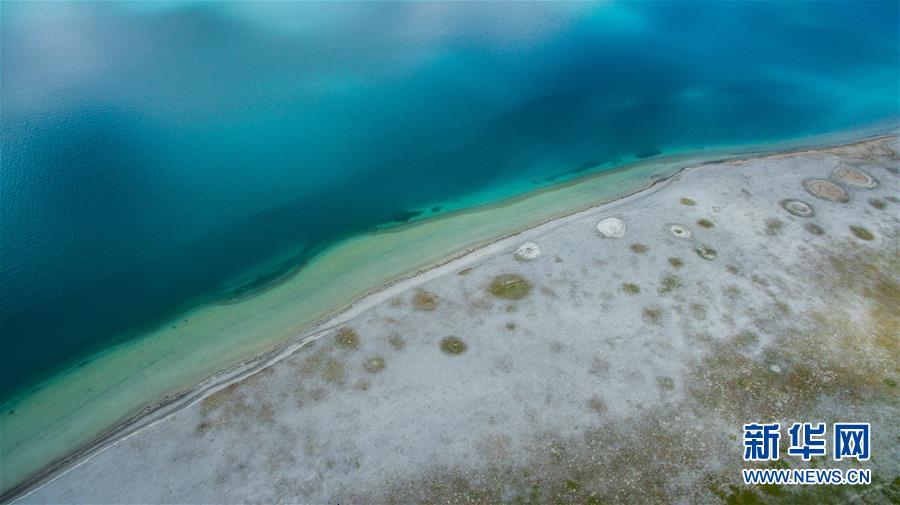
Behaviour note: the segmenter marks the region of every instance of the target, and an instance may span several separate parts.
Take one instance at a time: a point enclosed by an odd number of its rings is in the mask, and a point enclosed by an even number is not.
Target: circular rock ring
[[[782,207],[791,214],[800,217],[811,217],[814,215],[814,211],[811,205],[800,200],[792,199],[786,199],[781,202]]]
[[[806,190],[815,197],[825,200],[835,202],[846,202],[850,199],[846,190],[836,183],[823,179],[807,179],[803,184]]]
[[[672,224],[668,227],[670,232],[677,237],[682,238],[691,238],[692,232],[688,228],[682,225],[678,224]]]
[[[842,181],[848,184],[865,188],[873,188],[878,185],[877,181],[871,176],[862,170],[849,166],[843,165],[834,170],[834,175]]]

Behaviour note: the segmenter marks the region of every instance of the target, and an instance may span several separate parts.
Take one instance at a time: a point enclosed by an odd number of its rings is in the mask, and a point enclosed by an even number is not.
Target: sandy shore
[[[897,344],[897,142],[893,137],[836,148],[697,166],[635,195],[534,227],[392,284],[299,339],[231,369],[137,417],[49,468],[30,484],[57,478],[24,498],[23,502],[171,502],[270,501],[311,502],[502,501],[539,492],[539,501],[627,500],[716,501],[732,494],[739,448],[733,440],[742,423],[764,418],[830,421],[849,416],[872,422],[880,440],[897,440],[896,418]],[[522,299],[503,299],[490,292],[494,278],[507,274],[521,275],[530,288]],[[810,177],[836,181],[847,191],[848,203],[817,198],[803,188]],[[896,478],[897,450],[886,443],[871,460],[882,485]],[[610,215],[626,222],[622,239],[600,238],[595,223]],[[542,255],[530,261],[516,261],[513,252],[526,241],[539,245]],[[814,209],[811,217],[796,216],[799,207],[784,208],[784,199],[798,199]],[[861,187],[859,179],[842,167],[863,171],[877,180],[875,188]],[[680,224],[691,236],[675,235],[671,225]]]

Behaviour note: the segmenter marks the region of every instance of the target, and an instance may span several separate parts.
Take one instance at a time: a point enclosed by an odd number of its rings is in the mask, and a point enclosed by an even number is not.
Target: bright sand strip
[[[624,169],[593,175],[502,202],[390,230],[349,239],[325,251],[289,280],[240,303],[201,306],[182,316],[174,328],[167,323],[141,337],[109,349],[86,364],[63,373],[41,387],[3,406],[0,418],[2,433],[0,440],[0,485],[6,491],[44,469],[51,471],[63,465],[49,465],[111,435],[109,427],[150,411],[175,397],[187,387],[239,362],[242,358],[259,354],[300,335],[357,300],[344,319],[379,302],[387,293],[361,299],[365,295],[403,277],[457,257],[494,240],[550,220],[630,194],[689,165],[730,158],[746,157],[750,150],[729,148],[695,156],[679,155],[638,163]],[[803,140],[803,144],[823,143],[821,138]],[[158,401],[154,406],[145,408],[149,402]]]

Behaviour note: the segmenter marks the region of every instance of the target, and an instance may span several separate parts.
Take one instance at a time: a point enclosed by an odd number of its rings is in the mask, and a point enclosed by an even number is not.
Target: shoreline
[[[543,219],[502,235],[479,241],[451,252],[438,262],[426,261],[401,275],[367,289],[352,297],[350,302],[334,307],[298,333],[261,353],[257,353],[235,365],[217,371],[189,387],[142,408],[66,455],[51,462],[3,493],[0,501],[7,501],[25,495],[85,462],[105,448],[115,444],[195,403],[203,398],[280,360],[350,318],[412,285],[439,276],[490,255],[506,246],[506,242],[524,232],[577,218],[584,213],[647,195],[671,183],[685,170],[701,168],[709,164],[775,156],[784,156],[848,145],[894,136],[895,132],[872,135],[843,142],[831,142],[777,150],[759,149],[745,153],[693,163],[689,155],[673,155],[686,158],[668,162],[678,166],[674,169],[663,163],[665,175],[650,179],[649,184],[628,193]],[[397,234],[437,221],[456,219],[472,214],[480,214],[493,209],[510,207],[520,202],[580,185],[588,181],[633,171],[642,168],[647,170],[659,164],[657,160],[646,160],[639,163],[603,172],[587,174],[561,183],[480,207],[456,211],[428,220],[405,224],[375,233],[380,236]]]
[[[861,348],[835,350],[834,358],[844,362],[849,351],[862,369],[823,389],[815,384],[797,390],[792,374],[831,370],[830,361],[806,355],[802,349],[821,349],[837,335],[847,314],[836,315],[835,327],[808,326],[810,316],[837,301],[849,304],[849,314],[873,314],[893,306],[858,283],[846,299],[796,281],[843,282],[817,275],[833,254],[865,254],[888,261],[897,221],[886,211],[872,214],[866,197],[886,197],[896,176],[881,158],[860,165],[884,184],[875,190],[848,187],[851,205],[802,197],[805,178],[827,176],[858,149],[852,146],[689,167],[643,191],[525,231],[376,292],[333,320],[325,333],[314,332],[224,379],[173,404],[170,416],[163,411],[79,461],[21,500],[25,503],[69,501],[147,502],[247,500],[329,502],[417,501],[433,477],[451,479],[496,468],[491,458],[516,455],[526,469],[542,464],[532,449],[562,446],[578,462],[608,452],[627,451],[631,433],[655,432],[659,421],[691,413],[716,426],[714,446],[728,447],[734,423],[744,420],[746,366],[733,367],[734,352],[762,368],[778,365],[765,379],[797,409],[782,412],[789,417],[820,418],[824,408],[839,419],[861,408],[851,401],[835,412],[828,393],[852,389],[880,398],[893,387],[867,378],[894,377],[875,336]],[[539,287],[523,300],[494,302],[484,290],[492,276],[513,271]],[[628,241],[598,239],[595,222],[613,214],[629,222]],[[699,217],[712,217],[715,228],[694,228],[695,239],[672,238],[664,224],[672,219],[688,224]],[[470,349],[464,356],[442,356],[436,343],[447,332],[464,338]],[[567,478],[585,484],[586,476],[549,465],[550,478],[538,479],[547,494]],[[547,254],[535,262],[516,262],[511,252],[525,240],[538,242]],[[589,474],[610,483],[613,496],[623,497],[621,472],[602,478],[611,461],[601,458]],[[815,217],[795,218],[779,202],[797,196],[815,207]],[[749,412],[781,411],[784,404],[772,405],[766,390],[754,389]],[[737,475],[730,465],[702,458],[694,474]],[[330,339],[337,324],[359,332],[352,349]],[[681,461],[682,451],[662,449],[660,460],[633,462],[666,468]],[[859,152],[891,147],[878,155],[896,160],[896,136],[859,148]],[[699,502],[713,498],[704,478],[684,485]],[[414,295],[420,288],[438,296],[436,310],[417,307]],[[755,351],[784,347],[788,341],[803,345],[790,357]],[[878,432],[890,435],[886,416],[867,409]],[[853,237],[847,224],[862,224],[874,232],[875,239]],[[583,434],[575,424],[608,434],[585,447]],[[695,257],[699,244],[711,244],[718,252],[717,258]],[[635,416],[642,421],[609,432],[609,424]],[[363,366],[375,355],[388,367],[377,373]],[[614,288],[622,281],[638,282],[640,295]],[[877,335],[885,322],[875,318],[860,331]],[[729,387],[723,399],[737,411],[707,401]],[[665,293],[662,273],[683,281]],[[807,235],[810,222],[826,228],[824,235]],[[685,259],[674,270],[667,267],[667,256]],[[858,306],[855,293],[881,305]],[[706,391],[708,374],[724,379]],[[446,443],[436,461],[433,441]],[[880,460],[875,471],[893,468],[888,460]],[[469,484],[494,489],[480,477]],[[647,307],[655,307],[657,320],[647,319]],[[876,283],[870,271],[853,271]],[[297,482],[298,488],[283,488],[281,481]],[[506,443],[484,446],[499,435]],[[566,380],[544,383],[561,372]],[[633,250],[634,243],[649,244],[649,249]],[[796,325],[811,331],[795,337]],[[644,477],[658,484],[657,471]],[[779,217],[779,234],[769,230]],[[721,289],[725,299],[709,296]],[[249,483],[249,495],[237,492]],[[467,408],[490,398],[490,404]]]

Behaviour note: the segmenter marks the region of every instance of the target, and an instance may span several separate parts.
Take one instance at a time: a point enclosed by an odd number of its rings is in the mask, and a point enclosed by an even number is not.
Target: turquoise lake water
[[[1,2],[0,6],[2,150],[0,187],[0,395],[5,397],[67,363],[192,305],[254,294],[290,268],[343,237],[492,200],[657,153],[776,141],[882,123],[896,126],[900,111],[900,3],[724,3],[165,3]]]

